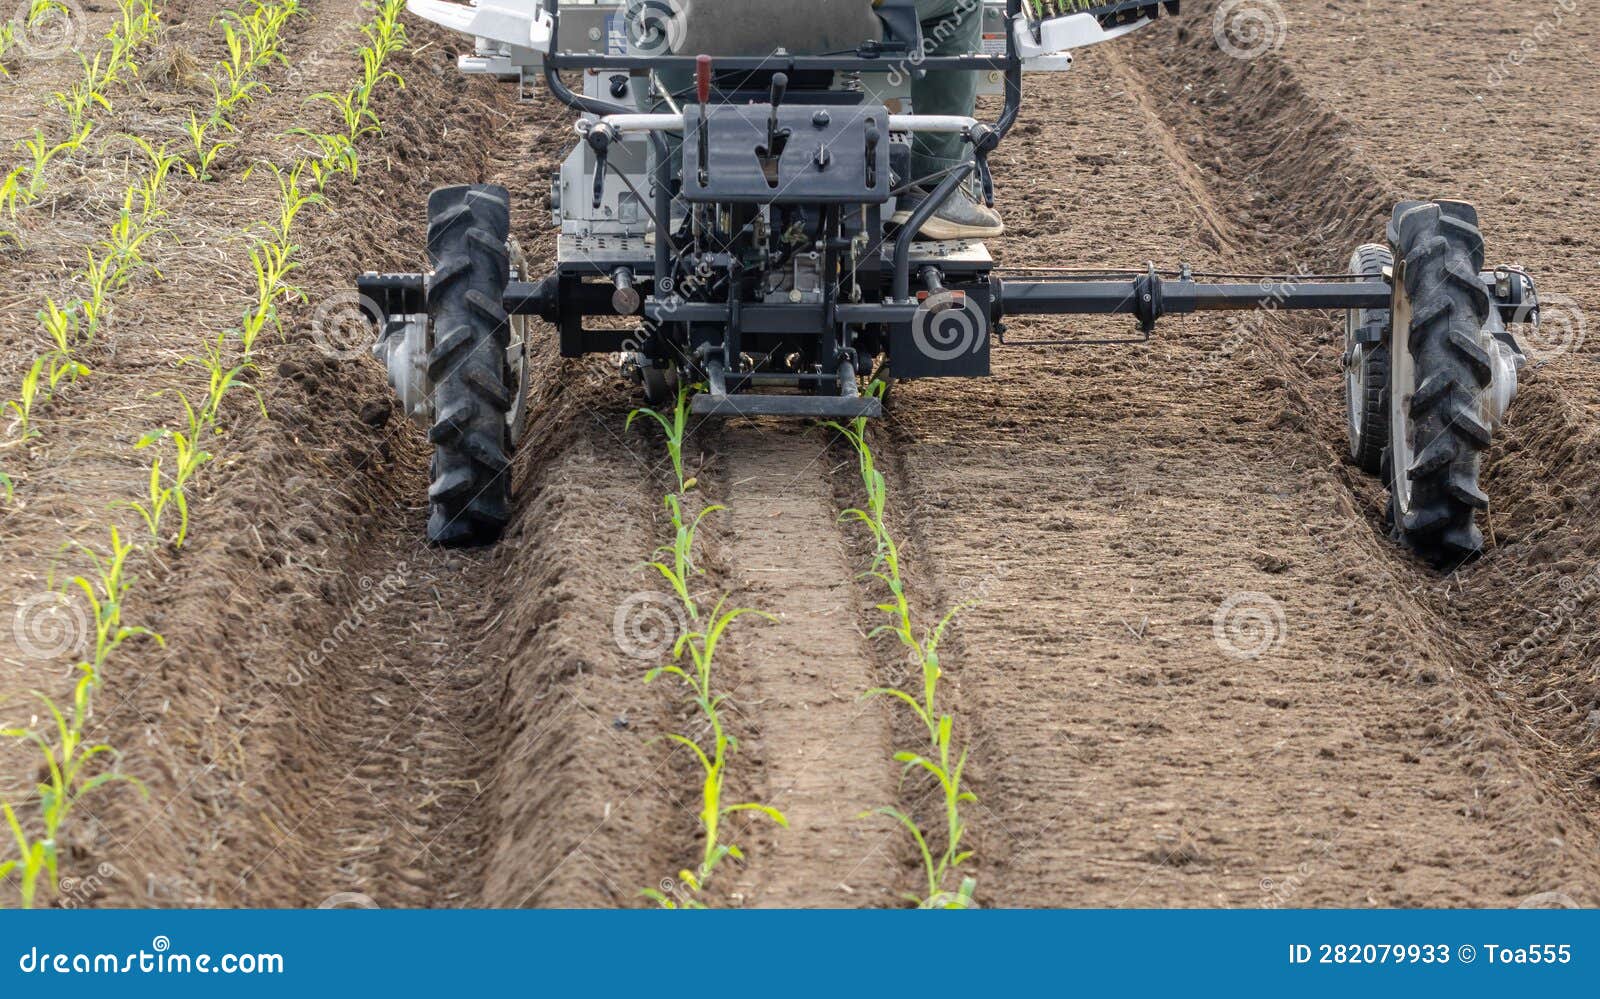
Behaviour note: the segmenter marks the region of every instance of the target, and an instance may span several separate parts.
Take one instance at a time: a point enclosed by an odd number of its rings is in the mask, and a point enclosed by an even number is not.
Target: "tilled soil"
[[[1540,344],[1488,475],[1490,545],[1480,560],[1446,576],[1416,562],[1386,537],[1380,488],[1344,463],[1338,328],[1333,318],[1168,319],[1147,345],[1024,348],[1018,340],[1132,335],[1128,324],[1067,319],[1013,323],[989,381],[905,383],[874,433],[919,615],[928,622],[965,603],[941,656],[978,803],[968,813],[981,903],[1008,906],[1514,905],[1539,892],[1600,901],[1593,568],[1600,469],[1589,455],[1596,388],[1587,343]],[[486,180],[513,190],[517,233],[537,268],[551,255],[543,181],[570,141],[567,115],[449,67],[459,43],[419,26],[359,175],[305,222],[309,293],[257,378],[270,419],[238,399],[193,508],[194,538],[180,555],[141,555],[127,620],[162,631],[167,647],[130,642],[113,662],[96,725],[150,792],[105,791],[85,803],[69,842],[73,876],[97,872],[94,905],[310,906],[363,896],[382,906],[632,906],[697,860],[698,767],[661,738],[696,724],[675,696],[642,680],[665,650],[630,617],[663,595],[639,565],[666,536],[664,452],[656,435],[623,426],[634,395],[602,358],[570,363],[539,350],[530,430],[516,463],[516,521],[495,551],[445,554],[424,545],[427,442],[391,409],[382,371],[356,344],[331,353],[311,318],[361,270],[419,267],[424,196],[432,186]],[[1333,1],[1296,6],[1279,47],[1248,60],[1219,51],[1206,3],[1128,43],[1084,53],[1070,75],[1030,77],[1023,124],[994,158],[1009,234],[993,247],[1003,267],[1192,263],[1198,270],[1341,269],[1355,244],[1380,239],[1388,205],[1403,196],[1463,196],[1481,206],[1493,260],[1523,263],[1581,313],[1600,264],[1592,241],[1593,25],[1579,19],[1487,86],[1519,36],[1469,29],[1444,2],[1383,6]],[[689,459],[705,500],[730,507],[706,520],[704,585],[777,618],[740,620],[723,652],[729,719],[740,738],[729,793],[781,807],[791,826],[735,822],[748,862],[719,877],[713,899],[723,905],[893,905],[919,881],[906,837],[859,814],[886,804],[939,820],[890,755],[915,743],[902,712],[860,694],[904,677],[904,659],[876,626],[865,539],[837,513],[860,499],[854,459],[824,428],[744,421],[694,427]],[[1,604],[24,605],[77,563],[61,543],[99,538],[108,504],[138,497],[144,466],[131,443],[176,412],[161,390],[194,384],[177,360],[237,315],[251,288],[237,229],[271,202],[242,175],[251,157],[277,155],[305,97],[348,77],[350,9],[313,4],[290,44],[304,70],[249,113],[236,166],[213,185],[179,184],[154,275],[124,299],[93,375],[50,406],[40,442],[0,457],[18,479],[18,501],[0,512]],[[12,378],[37,348],[25,317],[74,265],[75,249],[114,216],[104,172],[73,175],[57,227],[35,223],[0,323],[0,371]],[[70,656],[44,662],[0,644],[0,688],[65,687]],[[170,124],[180,99],[152,84],[118,107],[129,123]],[[173,33],[202,52],[210,15],[195,0]],[[1538,23],[1540,4],[1515,2],[1503,24]],[[10,126],[26,103],[2,96],[0,118]]]

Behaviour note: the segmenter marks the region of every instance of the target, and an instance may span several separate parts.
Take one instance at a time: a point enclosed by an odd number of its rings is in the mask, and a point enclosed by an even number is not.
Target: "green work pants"
[[[983,0],[917,0],[916,7],[922,22],[924,41],[923,49],[927,56],[967,55],[980,52],[982,45]],[[912,83],[912,100],[916,114],[966,116],[974,114],[979,81],[978,73],[959,71],[935,71]],[[965,144],[959,134],[917,133],[913,140],[912,179],[928,177],[961,162],[966,156]]]

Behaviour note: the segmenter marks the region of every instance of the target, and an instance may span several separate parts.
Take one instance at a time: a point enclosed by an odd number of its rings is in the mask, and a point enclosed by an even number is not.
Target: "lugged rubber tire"
[[[1389,442],[1389,418],[1387,400],[1390,376],[1389,343],[1390,310],[1385,309],[1348,310],[1346,318],[1346,399],[1348,412],[1349,454],[1356,465],[1370,474],[1382,475],[1384,455]],[[1379,278],[1393,264],[1393,255],[1387,246],[1367,243],[1356,250],[1350,264],[1350,273]],[[1366,344],[1356,344],[1357,334],[1365,334]],[[1359,370],[1360,382],[1351,377],[1352,370]]]
[[[1391,486],[1390,510],[1396,536],[1425,558],[1451,568],[1480,553],[1484,541],[1475,516],[1489,504],[1478,483],[1482,459],[1491,444],[1491,429],[1482,411],[1492,372],[1487,322],[1493,301],[1480,279],[1485,249],[1475,209],[1461,202],[1409,203],[1397,207],[1388,232],[1397,260],[1403,261],[1403,285],[1410,304],[1409,330],[1396,329],[1391,347],[1391,443],[1385,471]],[[1398,467],[1396,442],[1406,425],[1409,421],[1409,467]],[[1400,337],[1405,335],[1412,371],[1410,387],[1400,384],[1406,364],[1399,355]],[[1402,498],[1402,487],[1409,485],[1409,499]]]
[[[510,447],[507,417],[516,401],[507,358],[511,322],[501,303],[509,278],[509,194],[502,186],[474,185],[438,189],[428,199],[428,252],[434,268],[426,289],[432,334],[427,372],[433,385],[434,421],[429,436],[434,446],[428,534],[430,541],[450,548],[490,544],[499,539],[510,517]]]

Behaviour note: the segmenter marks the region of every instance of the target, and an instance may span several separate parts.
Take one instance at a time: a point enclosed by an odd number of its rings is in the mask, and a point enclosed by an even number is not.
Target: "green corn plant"
[[[155,543],[162,544],[161,527],[165,512],[170,507],[176,507],[180,518],[179,528],[172,540],[173,548],[181,549],[186,541],[189,525],[187,498],[181,484],[175,482],[172,486],[163,485],[162,456],[156,453],[152,458],[145,502],[135,501],[116,504],[134,510],[141,518]],[[144,435],[135,446],[135,450],[144,450],[171,436],[175,441],[181,467],[187,440],[178,440],[183,435],[165,431],[156,431]]]
[[[143,636],[164,645],[161,636],[146,628],[123,625],[122,606],[132,582],[126,576],[127,558],[134,548],[113,526],[110,530],[110,552],[104,555],[85,545],[76,545],[93,564],[93,579],[76,575],[71,583],[87,597],[95,623],[95,646],[90,658],[79,662],[71,707],[65,713],[44,693],[32,692],[54,723],[54,742],[33,726],[0,729],[0,735],[34,744],[43,758],[46,778],[35,787],[42,835],[34,840],[10,803],[0,803],[0,807],[18,850],[18,858],[0,863],[0,879],[19,870],[21,906],[31,908],[37,900],[40,878],[47,875],[51,886],[59,882],[58,859],[60,829],[77,802],[99,787],[116,782],[130,782],[144,794],[143,784],[114,768],[96,770],[89,765],[102,757],[115,756],[109,744],[92,743],[83,736],[91,713],[92,694],[101,686],[105,664],[116,649],[127,640]]]
[[[317,191],[322,191],[330,179],[340,174],[348,174],[352,180],[359,178],[359,154],[353,141],[345,134],[316,132],[305,128],[296,128],[285,134],[308,137],[317,145],[318,155],[304,159],[312,175]]]
[[[7,400],[4,406],[15,414],[15,428],[17,439],[24,441],[39,435],[32,425],[32,412],[47,384],[46,369],[51,359],[46,356],[38,356],[25,371],[20,384],[19,394],[16,399]]]
[[[250,256],[257,280],[257,297],[255,302],[246,308],[240,330],[241,349],[247,358],[252,354],[256,340],[269,324],[281,334],[282,325],[277,306],[277,302],[306,301],[307,296],[303,288],[289,283],[286,278],[301,265],[290,258],[299,248],[293,245],[285,247],[270,242],[258,241],[251,247]]]
[[[667,581],[683,605],[691,620],[698,620],[700,610],[690,588],[691,580],[703,572],[694,565],[692,553],[695,539],[701,523],[708,515],[726,509],[720,505],[707,506],[691,519],[684,518],[680,496],[671,492],[664,498],[674,530],[674,538],[672,543],[656,550],[657,559],[647,564],[647,568],[653,568]],[[670,556],[671,562],[660,559],[662,555]]]
[[[397,71],[384,68],[384,63],[391,53],[378,48],[380,42],[369,29],[370,25],[363,28],[374,43],[374,47],[363,48],[361,52],[363,75],[361,83],[352,91],[359,95],[360,106],[364,109],[369,109],[372,95],[378,86],[384,82],[394,82],[399,89],[404,89],[406,83]],[[377,125],[377,117],[374,113],[373,120]]]
[[[140,215],[145,223],[149,223],[166,214],[159,204],[160,195],[172,170],[185,162],[182,155],[171,151],[167,142],[158,146],[139,136],[127,133],[126,137],[149,159],[149,165],[141,175],[135,186],[140,202]]]
[[[112,72],[120,76],[122,69],[136,75],[139,67],[132,55],[143,43],[153,37],[156,31],[159,18],[151,0],[118,0],[119,22],[111,34],[112,50],[110,61]]]
[[[660,425],[665,435],[665,441],[674,470],[678,493],[686,492],[695,485],[694,480],[684,478],[683,444],[687,429],[691,392],[686,388],[679,393],[674,409],[669,416],[652,409],[642,407],[630,413],[624,427],[630,431],[636,419],[642,416],[653,420]]]
[[[302,160],[285,170],[272,163],[263,164],[274,176],[279,191],[278,208],[278,218],[275,223],[269,223],[265,226],[275,239],[277,246],[284,251],[286,257],[293,256],[294,245],[292,239],[293,227],[301,212],[310,206],[326,204],[326,200],[321,194],[303,188],[303,179],[307,172],[306,162]]]
[[[38,435],[32,426],[32,413],[37,404],[54,396],[63,380],[73,381],[89,373],[89,368],[73,357],[79,321],[77,312],[71,309],[64,311],[57,308],[53,300],[46,300],[46,309],[37,315],[54,345],[50,351],[36,358],[24,374],[18,399],[7,401],[6,405],[16,416],[19,440],[26,440]]]
[[[184,168],[191,178],[203,182],[210,182],[213,178],[211,168],[217,156],[235,144],[230,141],[208,142],[208,135],[213,122],[209,120],[202,122],[191,111],[189,122],[184,126],[186,134],[189,139],[192,158],[186,158],[183,162]]]
[[[334,108],[347,138],[353,143],[368,135],[376,133],[379,129],[378,116],[365,103],[362,91],[358,88],[346,93],[321,92],[307,99],[312,102],[326,102]]]
[[[80,131],[88,121],[89,112],[97,106],[108,112],[112,111],[112,104],[100,89],[104,81],[99,78],[99,55],[91,67],[85,59],[87,77],[77,81],[65,90],[55,92],[53,98],[65,113],[69,129],[74,133]]]
[[[21,200],[28,205],[35,203],[43,195],[46,185],[45,172],[50,163],[60,156],[70,155],[82,146],[93,127],[92,123],[85,123],[74,129],[73,134],[59,143],[53,143],[37,128],[32,138],[18,142],[14,148],[25,150],[32,159],[26,166],[28,182],[21,190]]]
[[[145,794],[143,784],[114,768],[93,772],[91,766],[98,758],[115,755],[108,743],[92,743],[84,737],[94,685],[91,675],[82,675],[76,683],[71,708],[65,713],[49,697],[38,691],[30,692],[44,707],[54,726],[54,742],[34,727],[15,727],[0,729],[0,736],[29,742],[37,748],[43,760],[45,779],[35,786],[43,835],[36,839],[29,836],[11,803],[0,803],[0,808],[19,854],[18,858],[0,863],[0,879],[19,871],[20,906],[31,909],[39,899],[40,880],[47,876],[46,886],[59,884],[58,856],[60,830],[74,807],[95,789],[114,782],[128,782]]]
[[[210,78],[213,94],[213,108],[209,121],[229,130],[234,130],[230,120],[236,108],[249,101],[257,91],[270,92],[266,84],[249,76],[247,71],[238,69],[231,62],[217,64],[216,71]],[[227,33],[233,34],[230,26]]]
[[[103,677],[103,668],[114,652],[127,640],[138,637],[148,638],[163,646],[163,637],[146,627],[124,625],[123,620],[124,603],[133,583],[127,573],[129,556],[135,551],[137,545],[123,539],[117,527],[108,528],[110,547],[104,554],[85,544],[75,543],[73,547],[89,559],[93,568],[92,575],[74,575],[70,584],[82,593],[89,603],[95,627],[95,644],[90,658],[79,664],[80,668],[98,687]]]
[[[65,310],[59,309],[53,299],[46,298],[44,309],[37,314],[42,327],[50,338],[57,353],[68,356],[72,354],[78,341],[80,321],[75,304]]]
[[[243,65],[252,70],[271,62],[277,61],[287,64],[287,59],[280,50],[280,33],[285,21],[293,12],[289,5],[268,5],[257,2],[249,15],[230,10],[224,11],[221,16],[237,28],[246,55]]]
[[[725,730],[719,711],[727,695],[717,695],[713,688],[713,669],[716,646],[730,625],[742,616],[753,615],[775,622],[773,615],[747,608],[726,609],[721,600],[709,615],[706,629],[679,637],[674,649],[674,663],[651,670],[646,677],[647,684],[664,675],[674,676],[690,689],[692,702],[699,708],[709,731],[709,751],[693,738],[673,732],[665,738],[689,749],[703,770],[702,804],[699,816],[704,839],[700,861],[695,870],[681,870],[678,877],[691,892],[686,900],[675,900],[652,888],[644,894],[665,908],[703,907],[696,897],[702,893],[718,866],[729,857],[742,862],[746,857],[740,848],[722,835],[727,817],[742,812],[760,813],[785,829],[789,821],[777,808],[754,802],[724,804],[723,794],[729,755],[737,748],[737,740]],[[679,664],[687,652],[692,666],[688,670]]]
[[[692,386],[683,386],[670,416],[648,408],[629,413],[628,429],[641,415],[653,420],[663,429],[678,491],[668,493],[663,501],[673,526],[672,541],[656,550],[656,560],[646,563],[671,584],[690,621],[702,626],[676,640],[671,663],[648,670],[644,680],[647,685],[666,675],[683,683],[705,726],[706,735],[699,739],[676,732],[665,738],[690,750],[702,770],[702,802],[699,816],[703,837],[700,859],[694,870],[681,870],[678,876],[687,893],[670,895],[656,888],[642,893],[665,909],[705,908],[700,898],[714,872],[727,858],[744,861],[744,852],[723,834],[728,817],[741,812],[760,813],[786,829],[788,819],[776,808],[755,802],[725,803],[724,792],[729,758],[739,744],[724,726],[721,710],[727,698],[715,691],[714,669],[717,646],[728,628],[741,617],[751,615],[775,622],[774,616],[751,608],[726,609],[726,596],[705,616],[692,591],[691,580],[701,572],[694,565],[694,547],[698,529],[706,517],[726,508],[711,504],[691,518],[685,515],[682,495],[697,484],[684,474],[683,451]]]
[[[14,498],[15,492],[15,485],[13,479],[3,471],[0,471],[0,502],[9,502]]]
[[[112,255],[97,256],[93,248],[85,251],[86,265],[74,276],[88,287],[88,295],[77,304],[83,319],[81,330],[81,340],[86,345],[92,344],[108,313],[111,296],[127,282],[122,269],[116,266]]]
[[[100,245],[115,263],[114,286],[120,289],[139,270],[149,268],[160,278],[160,272],[146,261],[141,252],[141,248],[154,232],[146,226],[143,212],[134,209],[135,187],[125,188],[123,204],[116,222]]]
[[[170,504],[177,509],[180,517],[179,531],[173,542],[175,547],[182,548],[187,536],[189,521],[186,487],[198,470],[213,459],[214,455],[203,448],[202,443],[209,430],[202,415],[208,406],[195,407],[183,392],[177,394],[184,411],[185,423],[182,430],[163,429],[145,434],[136,445],[137,450],[148,448],[161,441],[170,442],[174,448],[175,466],[170,487],[159,486],[159,472],[152,472],[151,490],[165,488],[165,496],[158,502],[152,502],[149,508],[150,516],[145,518],[153,536],[159,543],[161,515]]]
[[[220,408],[228,392],[236,388],[244,389],[254,395],[264,419],[267,415],[264,398],[258,390],[246,380],[246,375],[255,370],[255,365],[247,360],[233,365],[227,360],[226,333],[221,333],[214,340],[206,341],[204,354],[199,358],[187,358],[188,363],[198,362],[205,370],[208,376],[207,394],[201,408],[200,417],[203,427],[219,433]]]
[[[0,204],[11,218],[15,219],[19,209],[27,204],[27,189],[23,186],[22,179],[28,172],[27,164],[13,168],[0,183]]]

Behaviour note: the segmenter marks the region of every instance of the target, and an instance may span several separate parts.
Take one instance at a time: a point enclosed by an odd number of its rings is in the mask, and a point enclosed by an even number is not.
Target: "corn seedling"
[[[32,426],[32,412],[39,399],[41,390],[46,384],[45,369],[51,358],[45,356],[41,356],[36,358],[24,373],[21,383],[18,398],[5,402],[5,407],[13,412],[15,419],[14,429],[18,440],[27,440],[37,435],[37,431]]]
[[[208,136],[212,121],[201,122],[192,112],[185,131],[190,141],[192,157],[184,159],[184,168],[191,178],[201,182],[210,182],[213,178],[211,169],[217,157],[235,143],[228,141],[209,142]]]
[[[15,492],[15,486],[11,477],[2,471],[0,471],[0,502],[9,502],[14,498]]]
[[[114,276],[116,287],[121,288],[138,270],[150,266],[142,256],[141,248],[153,233],[145,224],[144,214],[134,208],[135,189],[130,187],[125,190],[123,204],[117,220],[112,226],[107,236],[100,244],[115,264]]]
[[[686,480],[684,474],[683,445],[686,435],[691,393],[686,390],[680,392],[671,416],[664,415],[652,409],[642,408],[629,413],[624,429],[631,429],[634,422],[640,416],[650,418],[660,425],[665,435],[665,441],[674,470],[678,493],[685,493],[696,484],[693,479]]]
[[[170,151],[166,142],[158,146],[139,136],[130,134],[126,137],[149,159],[149,165],[134,187],[140,201],[140,213],[146,224],[166,214],[159,204],[160,195],[172,170],[184,162],[182,155]]]
[[[178,392],[186,420],[184,430],[158,430],[145,434],[135,446],[136,450],[143,450],[163,441],[169,441],[174,447],[174,469],[170,485],[163,486],[160,455],[153,456],[147,503],[130,503],[130,507],[139,512],[154,540],[161,544],[161,522],[166,509],[176,507],[180,517],[179,529],[172,542],[174,547],[181,548],[187,539],[189,520],[186,487],[192,476],[215,456],[200,445],[209,428],[201,415],[209,408],[203,404],[198,410],[182,392]]]
[[[702,573],[693,563],[693,546],[700,525],[706,516],[724,510],[722,505],[712,505],[703,509],[690,521],[683,516],[681,497],[670,492],[664,499],[674,528],[674,542],[657,550],[657,560],[649,563],[648,568],[654,568],[667,581],[683,605],[691,620],[698,620],[700,611],[690,586],[691,580]],[[660,560],[662,555],[670,556],[671,562]]]
[[[154,542],[161,544],[161,522],[168,506],[177,501],[181,515],[180,527],[174,546],[181,548],[187,532],[188,523],[187,506],[182,493],[163,484],[161,456],[156,454],[152,459],[147,488],[147,502],[134,501],[117,503],[113,505],[132,509],[139,514]],[[146,434],[136,445],[136,449],[141,449],[160,439],[159,435]]]
[[[119,0],[120,22],[111,34],[112,52],[110,63],[114,74],[120,75],[120,70],[124,69],[137,74],[138,66],[131,54],[141,45],[154,35],[159,21],[159,16],[150,0]]]
[[[54,99],[67,114],[70,130],[75,133],[86,123],[90,111],[97,106],[109,113],[113,108],[105,92],[107,88],[117,77],[117,69],[114,61],[102,68],[102,55],[97,53],[92,59],[80,53],[79,58],[84,74],[66,90],[54,92]]]
[[[772,615],[746,608],[725,610],[721,600],[708,616],[706,629],[681,636],[674,647],[674,664],[650,670],[644,681],[648,684],[663,675],[675,676],[689,688],[692,702],[699,708],[709,731],[709,752],[697,740],[674,732],[666,738],[689,749],[703,769],[702,804],[699,816],[704,837],[700,862],[694,871],[680,870],[679,877],[691,894],[676,901],[653,889],[644,893],[665,908],[703,908],[696,897],[703,892],[716,868],[727,858],[744,861],[744,854],[736,844],[724,840],[722,829],[729,816],[742,812],[756,812],[787,829],[787,819],[778,809],[754,802],[723,804],[723,793],[729,755],[737,748],[737,740],[726,731],[719,711],[727,696],[716,694],[713,688],[714,657],[717,644],[730,625],[744,615],[754,615],[776,622]],[[680,665],[686,652],[690,658],[691,670]]]
[[[27,205],[35,203],[43,194],[46,187],[45,172],[50,163],[60,156],[73,154],[87,139],[93,123],[83,123],[70,137],[58,143],[52,143],[41,131],[36,129],[32,138],[17,143],[16,148],[26,150],[32,161],[25,165],[27,180],[26,186],[20,185],[20,200]]]
[[[0,204],[12,219],[16,217],[19,207],[25,206],[26,189],[21,181],[28,171],[28,167],[24,165],[14,168],[0,183]]]
[[[223,11],[222,18],[237,28],[246,57],[243,65],[252,70],[273,61],[287,63],[287,59],[280,50],[281,30],[287,20],[297,10],[297,4],[268,5],[257,1],[248,15],[231,10]]]
[[[34,727],[0,728],[0,736],[31,742],[43,756],[45,779],[35,786],[43,835],[36,839],[30,837],[10,803],[0,803],[0,808],[19,853],[18,859],[0,863],[0,879],[18,871],[21,907],[32,908],[37,901],[41,877],[47,876],[46,886],[59,883],[58,859],[60,830],[76,803],[99,787],[115,782],[129,782],[145,793],[140,782],[114,769],[91,772],[90,766],[98,757],[115,755],[109,744],[88,742],[84,733],[95,683],[92,676],[85,674],[76,681],[71,708],[65,713],[49,697],[37,691],[32,692],[54,723],[54,742]]]
[[[220,408],[228,392],[236,388],[241,388],[255,395],[263,417],[267,416],[264,399],[260,392],[245,379],[245,375],[255,369],[255,365],[248,361],[230,365],[226,359],[226,334],[219,334],[215,339],[206,343],[205,352],[198,361],[205,369],[208,375],[207,395],[202,406],[201,418],[205,427],[214,431],[220,422]]]
[[[78,665],[98,687],[103,677],[103,667],[118,647],[131,638],[147,637],[164,646],[162,637],[148,628],[124,625],[122,618],[124,602],[133,582],[127,575],[127,560],[136,547],[133,542],[125,542],[116,526],[109,529],[110,550],[105,555],[84,544],[76,544],[76,549],[88,557],[93,566],[93,579],[83,575],[74,576],[70,583],[85,595],[90,607],[95,624],[95,644],[90,658]]]
[[[286,134],[309,137],[318,147],[318,155],[305,160],[319,192],[324,189],[328,180],[342,173],[347,174],[353,179],[357,179],[359,174],[359,157],[356,146],[348,135],[336,133],[320,133],[304,128],[297,128]]]
[[[126,284],[126,274],[123,268],[115,264],[114,258],[110,253],[98,257],[93,249],[85,251],[86,265],[74,276],[88,287],[88,295],[77,303],[82,319],[80,334],[81,342],[86,345],[92,344],[109,311],[111,295]]]
[[[866,436],[867,420],[858,418],[852,425],[828,424],[843,435],[857,453],[860,476],[868,499],[864,507],[844,511],[840,520],[854,520],[866,527],[875,545],[872,568],[863,575],[883,585],[890,598],[876,606],[889,620],[869,633],[869,640],[892,633],[920,670],[920,688],[909,691],[894,687],[873,688],[862,695],[868,699],[887,697],[904,704],[927,730],[929,749],[922,752],[897,752],[893,758],[903,766],[903,775],[919,770],[933,779],[940,789],[944,807],[945,826],[942,847],[936,849],[912,817],[896,807],[883,807],[863,814],[890,818],[907,830],[916,844],[926,877],[926,896],[907,896],[923,908],[968,908],[974,904],[975,880],[964,877],[953,893],[944,886],[972,854],[960,846],[966,829],[960,807],[977,799],[962,783],[968,753],[954,745],[954,717],[940,707],[939,682],[943,675],[939,657],[939,647],[954,618],[967,606],[958,606],[922,635],[917,632],[902,573],[899,547],[887,525],[887,483],[876,463]]]
[[[310,206],[325,204],[325,198],[320,194],[303,188],[302,181],[307,169],[305,161],[300,161],[287,170],[270,163],[263,164],[274,176],[279,190],[278,220],[263,225],[272,235],[278,246],[292,256],[293,245],[292,238],[293,227],[301,212]]]
[[[378,116],[364,103],[362,91],[358,88],[346,93],[323,92],[314,95],[308,100],[326,102],[334,108],[347,138],[353,142],[378,131]]]
[[[5,406],[16,416],[17,438],[24,441],[38,435],[32,425],[33,411],[38,404],[52,397],[63,380],[74,380],[89,373],[89,368],[73,358],[79,327],[79,318],[76,310],[60,310],[52,300],[46,300],[46,310],[39,313],[40,322],[53,343],[52,349],[34,360],[23,376],[18,398],[6,401]]]
[[[251,261],[257,277],[257,298],[254,304],[246,308],[239,333],[243,354],[248,358],[253,352],[254,344],[269,323],[281,333],[282,325],[276,302],[281,301],[307,301],[307,296],[303,289],[287,282],[286,277],[301,266],[290,257],[300,248],[293,245],[286,247],[259,240],[250,250]]]

